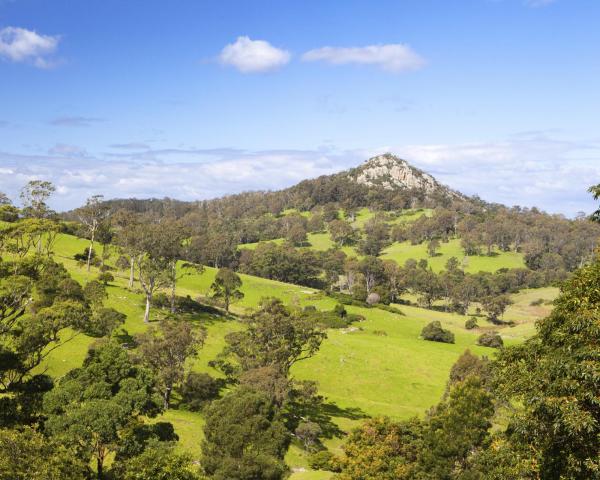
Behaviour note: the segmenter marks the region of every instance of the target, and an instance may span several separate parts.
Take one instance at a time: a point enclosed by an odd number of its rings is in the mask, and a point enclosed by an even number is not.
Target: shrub
[[[387,332],[383,330],[374,330],[373,333],[374,335],[379,336],[387,336]]]
[[[114,276],[110,273],[106,271],[98,275],[97,279],[105,285],[106,285],[110,282],[114,281]]]
[[[115,264],[118,269],[121,270],[126,270],[130,268],[131,267],[130,260],[127,256],[121,255],[120,255]]]
[[[455,341],[454,334],[448,330],[442,329],[440,321],[433,321],[423,328],[421,335],[425,340],[446,343],[454,343]]]
[[[478,327],[477,320],[478,319],[474,316],[473,316],[466,320],[465,324],[465,328],[469,330],[473,329]]]
[[[347,312],[344,306],[344,305],[338,303],[335,307],[334,306],[333,312],[340,317],[344,318],[347,314]]]
[[[192,411],[199,411],[210,401],[218,397],[222,382],[205,373],[200,373],[190,372],[178,390],[181,397],[181,405]]]
[[[493,331],[491,332],[487,332],[482,334],[478,339],[478,345],[493,348],[499,348],[503,346],[503,341],[500,335],[497,332]]]
[[[80,261],[87,262],[88,258],[89,247],[86,247],[82,253],[78,253],[73,256],[74,260]],[[92,249],[91,254],[91,264],[95,266],[98,262],[96,254],[96,250]]]
[[[339,472],[341,470],[337,464],[335,456],[327,450],[321,450],[311,455],[308,460],[311,468],[315,470],[323,470],[335,472]]]

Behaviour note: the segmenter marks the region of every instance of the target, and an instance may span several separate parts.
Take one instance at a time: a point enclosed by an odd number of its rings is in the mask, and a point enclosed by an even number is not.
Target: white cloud
[[[373,45],[361,47],[332,47],[328,46],[308,51],[301,56],[304,61],[323,61],[335,65],[355,64],[362,65],[375,65],[386,71],[398,73],[417,70],[426,65],[426,61],[406,44],[387,44],[385,45]]]
[[[20,62],[29,63],[39,68],[48,68],[54,66],[55,62],[50,58],[57,48],[60,38],[59,36],[54,36],[38,34],[34,31],[16,27],[6,27],[0,30],[0,56],[14,62]]]
[[[529,133],[494,142],[481,143],[408,145],[395,145],[366,150],[345,150],[337,149],[249,151],[233,149],[168,149],[94,156],[80,156],[76,150],[69,155],[65,147],[59,156],[37,155],[20,155],[0,152],[0,190],[17,200],[19,188],[28,181],[36,178],[52,180],[61,190],[51,204],[56,209],[68,209],[81,205],[91,193],[101,193],[109,197],[134,197],[143,198],[168,196],[184,200],[198,200],[251,190],[274,190],[293,185],[302,180],[340,171],[356,166],[371,156],[388,150],[431,174],[447,185],[468,195],[477,194],[486,200],[510,205],[537,206],[550,212],[558,212],[573,216],[579,211],[592,212],[596,207],[586,188],[600,181],[600,143],[567,141],[543,134]]]
[[[233,67],[244,73],[253,73],[270,71],[281,67],[288,63],[291,57],[288,51],[274,47],[269,42],[262,40],[252,40],[246,36],[239,36],[235,43],[226,45],[221,52],[219,56],[219,60],[221,64]]]

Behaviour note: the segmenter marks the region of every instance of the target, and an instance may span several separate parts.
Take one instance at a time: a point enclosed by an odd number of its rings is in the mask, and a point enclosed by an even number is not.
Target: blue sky
[[[60,209],[75,207],[91,194],[102,193],[108,197],[151,196],[199,199],[245,190],[281,188],[306,178],[355,166],[377,152],[392,151],[458,190],[511,205],[518,204],[571,215],[594,208],[586,187],[600,181],[600,28],[600,2],[595,0],[333,1],[240,1],[0,0],[0,190],[16,198],[19,186],[32,178],[48,178],[59,186],[54,205]]]

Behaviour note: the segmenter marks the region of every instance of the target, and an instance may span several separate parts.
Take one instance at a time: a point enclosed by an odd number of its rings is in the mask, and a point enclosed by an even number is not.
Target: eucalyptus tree
[[[93,195],[92,197],[88,198],[85,205],[76,211],[81,222],[85,227],[90,238],[90,245],[88,249],[87,270],[89,273],[91,263],[93,250],[96,234],[110,214],[110,209],[104,201],[104,195]]]
[[[238,300],[244,297],[243,293],[240,289],[242,282],[241,278],[232,270],[228,268],[221,268],[217,273],[214,281],[211,286],[211,290],[213,291],[213,297],[218,298],[223,300],[226,312],[228,313],[230,305],[233,301]]]
[[[20,198],[23,204],[23,212],[26,217],[43,218],[50,216],[53,213],[47,204],[47,201],[56,190],[56,188],[50,181],[32,180],[27,183],[22,189],[20,193]]]

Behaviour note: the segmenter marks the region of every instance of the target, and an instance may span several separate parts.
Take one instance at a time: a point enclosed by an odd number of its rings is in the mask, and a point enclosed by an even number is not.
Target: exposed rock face
[[[350,175],[357,183],[372,187],[378,186],[382,188],[391,190],[396,189],[415,189],[420,190],[428,194],[438,191],[454,196],[459,196],[460,194],[439,183],[434,177],[412,166],[405,161],[388,153],[374,157],[368,160],[362,165],[350,172]]]

